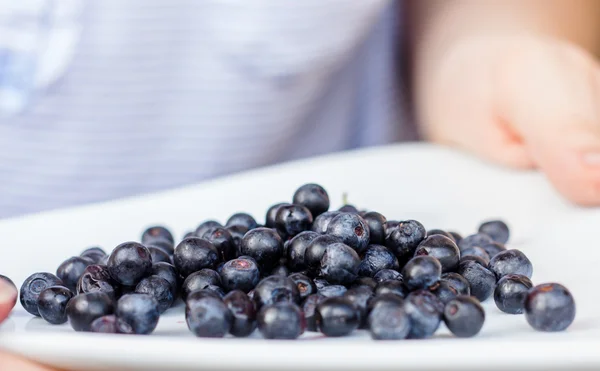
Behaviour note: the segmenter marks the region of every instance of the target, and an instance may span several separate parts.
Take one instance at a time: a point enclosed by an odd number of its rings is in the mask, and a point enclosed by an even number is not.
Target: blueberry
[[[265,219],[265,227],[271,228],[275,228],[276,226],[276,215],[279,208],[280,207],[286,205],[288,206],[292,204],[283,202],[282,203],[278,203],[271,206],[269,208],[267,211]]]
[[[303,314],[299,307],[295,304],[290,302],[279,302],[270,305],[266,305],[260,309],[257,317],[258,321],[258,329],[265,339],[296,339],[305,331],[305,319]]]
[[[35,316],[40,316],[38,309],[38,299],[41,292],[47,288],[53,286],[62,286],[63,284],[62,280],[53,274],[43,272],[41,273],[36,273],[30,276],[25,280],[20,289],[20,301],[24,309],[31,314]]]
[[[496,255],[501,252],[506,251],[506,247],[502,244],[496,242],[492,242],[490,243],[484,244],[480,247],[483,248],[488,254],[490,259],[494,257]]]
[[[468,296],[459,296],[446,303],[444,310],[444,321],[448,329],[457,337],[464,338],[473,337],[479,333],[485,321],[485,312],[480,303],[475,298]]]
[[[154,240],[161,239],[165,239],[169,241],[173,244],[174,240],[172,233],[165,227],[161,226],[153,226],[146,229],[142,234],[141,241],[144,245]]]
[[[341,285],[328,285],[317,290],[317,293],[321,295],[329,298],[330,297],[338,297],[342,296],[347,292],[347,288],[345,286]]]
[[[17,292],[18,290],[16,286],[13,281],[9,278],[5,276],[0,274],[0,280],[2,281],[13,288],[14,292]],[[13,310],[11,309],[14,308],[15,305],[17,300],[17,297],[15,297],[13,302],[11,304],[10,302],[9,310]]]
[[[51,286],[42,291],[39,295],[38,300],[38,310],[41,317],[49,323],[54,324],[62,324],[67,322],[66,308],[68,303],[73,297],[73,293],[68,288],[61,286]]]
[[[510,274],[501,278],[497,283],[494,293],[494,299],[497,306],[503,312],[511,314],[523,314],[525,301],[529,291],[533,286],[531,280],[526,276],[514,274]]]
[[[80,257],[71,257],[63,262],[57,269],[56,276],[63,281],[63,285],[72,291],[76,291],[77,283],[79,279],[84,272],[87,266],[90,265],[90,260]]]
[[[174,298],[175,298],[179,290],[180,279],[175,267],[171,264],[163,262],[153,264],[150,274],[158,276],[168,281]]]
[[[466,249],[476,246],[481,247],[490,243],[495,242],[486,234],[478,233],[466,237],[461,240],[458,244],[459,249],[461,252]]]
[[[77,282],[76,293],[79,294],[95,292],[101,292],[106,294],[110,297],[114,299],[117,295],[118,286],[111,277],[107,266],[101,265],[88,265]]]
[[[478,230],[479,233],[483,233],[489,235],[494,241],[499,243],[504,244],[509,240],[510,233],[509,228],[506,223],[500,220],[491,220],[481,224]]]
[[[576,307],[573,296],[567,288],[557,283],[545,283],[532,288],[526,298],[525,303],[525,316],[529,324],[535,329],[539,331],[550,332],[562,331],[568,328],[574,320],[576,312]]]
[[[385,235],[386,241],[392,233],[396,230],[397,230],[400,223],[400,221],[394,220],[387,220],[385,224],[386,237]]]
[[[434,257],[425,255],[421,256],[417,256],[410,260],[404,267],[402,271],[403,281],[407,288],[412,291],[419,289],[424,289],[429,287],[438,281],[441,277],[442,268],[440,262]]]
[[[431,337],[436,332],[439,327],[444,309],[444,304],[433,294],[427,291],[420,290],[411,293],[406,298],[404,304],[404,308],[410,320],[411,328],[407,338],[420,339]]]
[[[286,302],[299,303],[300,301],[300,295],[297,287],[294,281],[288,277],[280,276],[270,276],[261,280],[255,288],[254,291],[254,298],[257,308],[260,308],[265,305],[270,305],[274,303],[286,301]]]
[[[91,324],[91,332],[111,334],[134,334],[132,327],[126,322],[122,319],[114,315],[105,315],[94,320]]]
[[[392,252],[385,247],[380,245],[370,245],[365,252],[364,257],[359,266],[358,273],[359,276],[373,277],[377,273],[383,269],[399,270],[399,264],[397,259]]]
[[[406,312],[402,303],[387,302],[381,302],[387,304],[375,306],[368,316],[368,326],[371,337],[376,340],[401,340],[406,338],[410,332],[411,324],[410,318]]]
[[[161,262],[171,263],[171,258],[168,253],[163,250],[163,249],[150,245],[147,246],[147,247],[152,263],[156,263]]]
[[[432,229],[427,231],[427,236],[440,235],[444,236],[450,239],[454,242],[456,243],[456,241],[451,233],[448,232],[440,229]]]
[[[262,227],[248,231],[242,240],[240,246],[240,254],[252,257],[257,263],[260,268],[265,271],[268,271],[274,268],[278,263],[283,253],[283,244],[281,239],[274,229]]]
[[[190,231],[186,232],[183,236],[183,239],[190,237],[194,237],[196,236],[195,231]]]
[[[466,256],[476,256],[480,258],[484,261],[486,267],[488,265],[490,261],[490,257],[486,250],[481,247],[475,246],[470,248],[466,249],[461,252],[461,258],[463,258]]]
[[[308,247],[314,239],[320,236],[318,233],[311,231],[304,231],[292,238],[289,242],[287,249],[286,255],[289,267],[292,271],[296,272],[302,270],[306,268],[305,261],[305,252]]]
[[[217,250],[208,240],[196,237],[195,237],[185,239],[177,245],[173,258],[174,265],[180,274],[184,277],[186,277],[192,273],[200,270],[206,268],[214,269],[220,260]]]
[[[330,286],[330,283],[326,280],[320,277],[318,277],[313,280],[318,291],[324,288],[325,287]]]
[[[458,244],[463,238],[462,235],[458,233],[453,231],[449,231],[448,233],[452,236],[455,242],[458,246]]]
[[[452,239],[440,234],[435,234],[424,239],[418,246],[415,252],[415,256],[428,255],[437,259],[441,265],[443,273],[455,271],[458,265],[460,257],[460,252],[457,246]]]
[[[320,234],[326,234],[328,226],[332,219],[342,213],[338,211],[329,211],[324,213],[323,213],[314,218],[314,220],[311,229],[313,231]]]
[[[185,315],[187,324],[190,331],[198,337],[215,338],[221,338],[231,331],[234,317],[228,307],[221,298],[206,294],[201,296],[197,295],[190,295],[186,301]]]
[[[415,220],[401,221],[386,240],[386,245],[397,257],[401,265],[407,262],[414,254],[417,247],[426,236],[426,231],[422,224]]]
[[[159,308],[160,307],[159,302],[151,295],[142,293],[124,294],[117,302],[115,314],[131,326],[134,333],[144,335],[152,333],[156,327],[158,323],[160,313]]]
[[[290,274],[289,270],[286,265],[278,265],[271,271],[271,275],[278,275],[287,276]]]
[[[376,296],[372,296],[367,302],[367,314],[371,313],[374,309],[381,306],[390,305],[404,305],[404,299],[400,296],[395,294],[387,293]]]
[[[356,251],[347,245],[342,243],[335,243],[326,247],[326,249],[321,260],[320,269],[320,275],[329,282],[335,284],[350,284],[357,278],[358,268],[360,263],[360,259]]]
[[[210,285],[203,289],[197,290],[192,292],[186,297],[185,302],[191,302],[195,300],[199,300],[205,297],[209,297],[221,300],[223,300],[223,299],[225,295],[220,295],[217,291],[208,289],[208,287],[218,287],[216,286]]]
[[[87,254],[92,254],[90,253],[96,254],[107,255],[105,251],[100,247],[96,246],[94,246],[86,249],[81,252],[80,256],[83,256]]]
[[[469,282],[470,294],[482,302],[489,298],[495,287],[496,281],[496,277],[493,272],[484,267],[480,264],[472,260],[470,261],[464,261],[459,264],[458,273],[462,276]]]
[[[359,211],[354,205],[346,204],[344,205],[338,209],[339,212],[350,213],[354,214],[358,214],[359,212]]]
[[[384,294],[394,294],[404,298],[408,295],[408,290],[401,281],[395,280],[388,280],[379,283],[374,291],[375,297]]]
[[[114,249],[110,255],[108,262],[108,270],[112,278],[121,285],[130,286],[134,286],[144,277],[148,274],[151,268],[152,264],[150,253],[145,246],[135,242],[125,242]]]
[[[235,290],[228,293],[222,300],[232,314],[232,321],[230,331],[231,334],[237,337],[246,337],[253,333],[257,325],[256,320],[257,313],[253,301],[249,298],[247,294],[239,290]]]
[[[192,292],[204,289],[211,285],[217,286],[221,286],[221,276],[214,270],[205,268],[189,275],[184,281],[182,285],[182,297],[185,301],[188,295]]]
[[[377,285],[378,283],[374,278],[368,277],[359,277],[348,287],[351,288],[367,287],[372,291],[373,291]]]
[[[292,237],[302,232],[310,229],[313,221],[313,216],[307,208],[301,205],[284,205],[279,208],[276,215],[276,228],[279,233],[287,238]]]
[[[357,311],[359,316],[359,329],[366,329],[367,325],[368,303],[374,296],[374,291],[370,287],[364,286],[356,287],[347,290],[342,296],[347,299],[354,307]]]
[[[320,263],[323,256],[327,247],[332,244],[340,242],[340,239],[336,237],[328,235],[322,235],[315,238],[310,244],[305,251],[304,261],[307,268],[311,275],[317,275],[320,268]]]
[[[320,294],[312,294],[305,299],[302,306],[302,312],[304,313],[306,324],[306,330],[313,332],[319,331],[317,326],[315,313],[317,305],[326,299],[327,297]]]
[[[98,264],[103,257],[107,256],[107,255],[104,251],[104,250],[99,247],[90,247],[82,252],[80,255],[81,257],[86,258],[92,261],[93,264]]]
[[[293,203],[304,206],[309,209],[314,218],[315,217],[329,210],[330,204],[329,196],[328,195],[324,188],[317,184],[305,184],[296,190],[293,197]]]
[[[391,269],[382,269],[375,274],[373,278],[374,278],[377,283],[378,283],[390,280],[394,280],[403,281],[403,277],[401,273],[395,270]]]
[[[135,289],[136,293],[152,295],[156,299],[159,305],[159,313],[163,313],[172,306],[174,299],[170,283],[165,278],[154,275],[146,278],[139,282]]]
[[[149,248],[151,247],[159,249],[163,251],[166,255],[170,257],[174,254],[174,247],[173,243],[165,239],[155,239],[157,240],[153,240],[146,242],[145,246]]]
[[[449,272],[442,275],[440,280],[446,282],[456,289],[458,295],[465,295],[470,296],[470,285],[468,281],[464,277],[457,273],[453,272]]]
[[[461,263],[465,261],[473,261],[477,263],[486,268],[488,267],[488,265],[489,261],[484,260],[484,258],[478,256],[472,255],[466,255],[461,257],[460,262]]]
[[[258,227],[258,224],[254,218],[250,215],[246,213],[236,213],[229,218],[226,223],[226,226],[239,225],[245,226],[248,230],[251,230]]]
[[[238,225],[234,225],[232,226],[226,227],[226,229],[229,233],[231,235],[231,239],[234,247],[234,251],[236,256],[239,255],[239,250],[241,242],[241,241],[244,236],[248,231],[244,226]]]
[[[195,236],[201,238],[203,238],[206,233],[216,228],[221,227],[222,227],[222,224],[214,220],[208,220],[203,222],[199,225],[195,231]]]
[[[386,233],[386,218],[382,214],[375,212],[367,212],[363,218],[366,223],[370,233],[370,243],[374,245],[382,245],[385,243]]]
[[[449,301],[455,298],[459,295],[458,290],[451,285],[448,281],[442,279],[429,288],[429,291],[435,295],[441,302],[445,304]]]
[[[221,227],[216,227],[205,234],[204,238],[213,244],[213,246],[218,250],[219,256],[222,261],[226,261],[235,258],[237,251],[233,238],[229,231],[225,228]]]
[[[296,285],[298,289],[301,301],[307,297],[317,292],[317,288],[315,284],[312,279],[303,274],[299,273],[296,273],[289,275],[289,279],[291,279]]]
[[[67,304],[66,313],[71,327],[76,331],[80,331],[87,332],[91,331],[91,325],[94,320],[106,315],[113,314],[114,308],[113,300],[106,294],[101,292],[91,292],[74,296]]]
[[[369,244],[370,238],[369,228],[365,220],[356,214],[348,213],[341,213],[331,220],[327,228],[327,234],[337,237],[344,243],[354,249],[357,253],[361,253],[366,249]]]
[[[359,312],[348,298],[343,297],[332,297],[326,299],[317,305],[315,315],[317,326],[322,333],[329,337],[340,337],[348,335],[358,328],[360,320]]]
[[[532,263],[530,261],[520,250],[512,249],[497,253],[489,262],[489,268],[496,276],[499,279],[508,274],[519,274],[531,278],[533,271]]]
[[[209,291],[215,293],[219,298],[223,298],[225,295],[225,293],[221,287],[216,285],[209,285],[202,289],[204,291]]]

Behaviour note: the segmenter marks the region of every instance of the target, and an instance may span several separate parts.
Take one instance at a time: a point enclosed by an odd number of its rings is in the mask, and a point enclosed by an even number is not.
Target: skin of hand
[[[51,369],[13,355],[0,351],[0,370],[13,371],[11,370],[28,371],[53,371]],[[6,319],[10,312],[15,306],[17,298],[17,293],[12,286],[10,286],[0,279],[0,323]]]
[[[482,26],[482,32],[476,32],[477,25],[465,32],[448,33],[436,40],[435,31],[428,38],[441,45],[423,53],[414,61],[421,64],[417,67],[416,96],[418,114],[424,136],[431,141],[464,149],[496,163],[522,169],[538,168],[545,174],[558,191],[570,200],[581,205],[600,205],[600,65],[591,52],[574,42],[576,31],[561,38],[560,30],[551,31],[544,27],[524,27],[527,9],[519,9],[520,22],[504,22],[502,14],[488,23],[496,26]],[[570,4],[598,6],[590,2],[579,1]],[[510,19],[509,9],[503,7],[505,19]],[[474,3],[467,1],[457,1],[466,7]],[[587,39],[600,47],[600,39]],[[555,7],[564,3],[554,0]],[[433,6],[440,3],[432,0]]]

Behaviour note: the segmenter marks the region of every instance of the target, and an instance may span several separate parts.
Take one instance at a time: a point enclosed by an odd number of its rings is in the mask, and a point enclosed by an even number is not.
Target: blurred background
[[[445,51],[460,32],[484,36],[501,29],[512,30],[515,36],[524,30],[549,31],[560,23],[564,38],[586,46],[598,44],[599,34],[587,25],[600,13],[597,1],[493,1],[307,0],[302,2],[214,0],[105,0],[99,3],[82,0],[0,0],[0,218],[112,199],[177,187],[248,169],[340,151],[427,138],[479,152],[479,148],[416,127],[419,96],[413,93],[423,77],[445,69],[431,62],[451,58],[452,54]],[[478,103],[468,95],[458,108],[467,111]],[[457,128],[476,133],[472,141],[488,147],[484,133]],[[446,118],[446,110],[426,108],[423,112],[438,112]],[[481,66],[481,58],[469,58],[466,62]],[[422,120],[440,123],[439,116]],[[448,120],[451,129],[455,122],[476,120]],[[421,52],[420,45],[435,45]]]

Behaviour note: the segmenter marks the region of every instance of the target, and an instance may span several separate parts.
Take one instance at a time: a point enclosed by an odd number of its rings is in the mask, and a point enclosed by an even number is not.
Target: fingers
[[[558,44],[554,47],[541,50],[530,50],[514,55],[514,60],[504,64],[497,83],[499,88],[497,98],[498,110],[504,118],[522,138],[536,166],[542,170],[560,193],[572,201],[582,205],[600,205],[600,120],[599,109],[600,83],[598,77],[598,66],[593,59],[577,49]]]
[[[0,370],[4,370],[33,371],[51,371],[51,369],[46,367],[18,357],[4,352],[0,352]]]
[[[50,371],[50,369],[12,355],[0,351],[0,370],[39,371]],[[6,318],[14,307],[16,303],[18,294],[12,285],[7,284],[3,279],[0,279],[0,322],[6,319]]]
[[[0,323],[5,319],[16,304],[17,296],[17,292],[12,285],[7,284],[3,279],[0,279]]]

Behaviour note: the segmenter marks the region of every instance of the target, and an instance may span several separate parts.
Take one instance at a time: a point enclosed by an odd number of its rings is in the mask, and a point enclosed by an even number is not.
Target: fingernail
[[[591,166],[596,166],[594,167],[600,166],[600,152],[588,152],[583,154],[583,162],[588,165]]]
[[[11,285],[2,279],[0,277],[0,305],[11,304],[15,302],[17,296],[17,292],[15,288]]]

